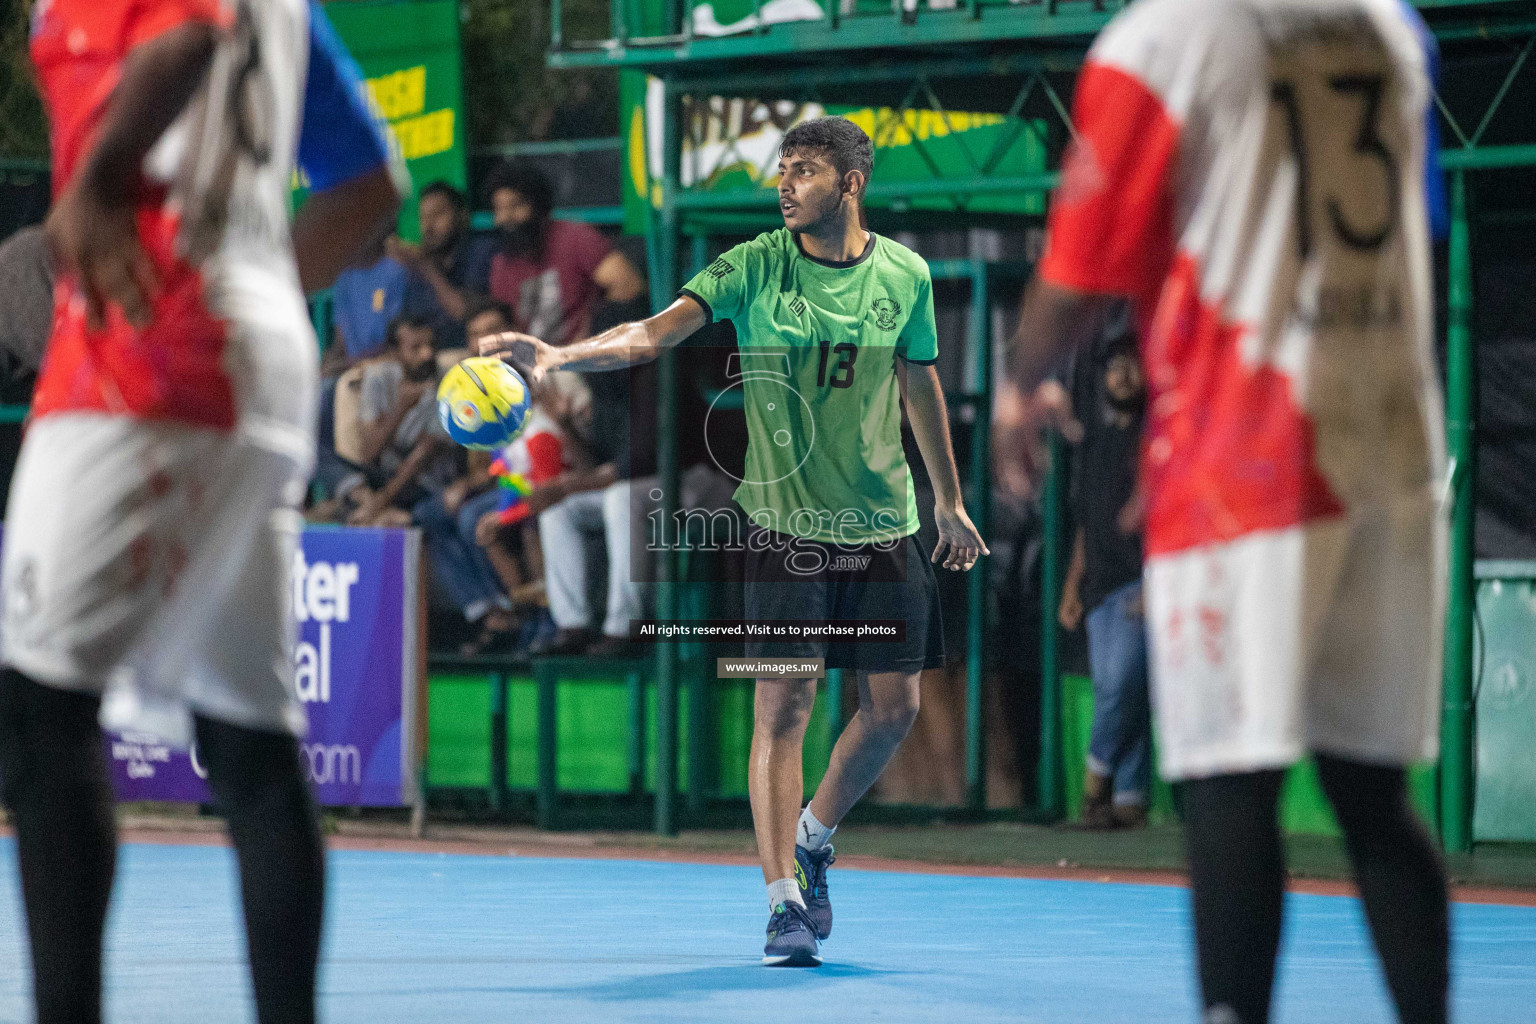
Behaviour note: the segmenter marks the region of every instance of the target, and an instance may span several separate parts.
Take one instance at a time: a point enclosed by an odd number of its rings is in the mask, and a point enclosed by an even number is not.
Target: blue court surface
[[[783,1020],[958,1022],[1194,1022],[1196,1018],[1185,891],[1172,887],[834,870],[831,879],[837,923],[821,970],[767,969],[757,963],[766,916],[759,873],[754,868],[670,863],[344,851],[333,853],[321,1011],[328,1024],[415,1022],[753,1022]],[[251,1020],[236,912],[232,855],[224,848],[127,844],[122,851],[109,937],[108,1020],[117,1024]],[[1388,1024],[1392,1019],[1357,902],[1339,896],[1291,896],[1276,1020]],[[1526,1024],[1536,1018],[1536,908],[1459,904],[1455,909],[1455,1019],[1478,1024]],[[0,840],[0,1022],[28,1020],[26,961],[12,840]]]

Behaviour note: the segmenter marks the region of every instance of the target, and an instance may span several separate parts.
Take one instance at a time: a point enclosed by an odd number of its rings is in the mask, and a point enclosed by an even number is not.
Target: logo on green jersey
[[[804,316],[806,309],[806,304],[802,297],[796,295],[789,304],[790,311],[797,317]]]
[[[717,280],[721,279],[735,271],[736,267],[722,257],[717,259],[706,268],[706,272],[713,278]]]
[[[886,331],[895,330],[898,326],[898,320],[902,311],[900,305],[892,299],[886,298],[878,298],[872,304],[871,309],[875,317],[876,326],[880,329]]]

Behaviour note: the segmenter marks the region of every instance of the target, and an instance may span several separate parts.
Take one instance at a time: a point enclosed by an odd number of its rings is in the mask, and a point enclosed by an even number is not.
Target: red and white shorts
[[[1170,781],[1282,767],[1318,751],[1370,762],[1400,765],[1437,756],[1446,532],[1442,505],[1417,494],[1302,527],[1255,533],[1230,542],[1149,558],[1145,571],[1147,611],[1152,649],[1152,680],[1161,772]]]
[[[302,428],[225,431],[88,412],[52,414],[29,426],[13,480],[4,533],[0,659],[37,681],[61,688],[105,692],[102,717],[105,727],[148,731],[180,746],[190,742],[191,711],[246,727],[303,733],[306,720],[293,692],[288,578],[301,519],[297,510],[310,460],[301,447],[310,433]]]

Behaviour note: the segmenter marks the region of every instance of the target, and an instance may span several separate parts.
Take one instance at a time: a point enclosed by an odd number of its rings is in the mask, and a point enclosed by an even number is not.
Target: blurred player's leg
[[[1192,780],[1184,784],[1184,809],[1200,979],[1207,1024],[1263,1024],[1267,1023],[1281,930],[1285,877],[1284,856],[1277,816],[1279,792],[1285,775],[1278,769]]]
[[[242,444],[232,451],[219,520],[231,533],[227,539],[202,551],[219,565],[197,565],[209,590],[196,644],[188,640],[186,667],[175,671],[194,712],[198,745],[238,857],[252,983],[259,1024],[308,1024],[315,1019],[315,982],[320,944],[324,882],[324,849],[315,805],[301,760],[290,671],[292,635],[287,593],[300,522],[293,504],[303,464],[279,452]],[[168,653],[158,662],[169,670],[176,656]]]
[[[1404,768],[1372,765],[1321,755],[1317,759],[1322,785],[1336,811],[1389,988],[1403,1024],[1444,1024],[1447,1018],[1449,928],[1447,884],[1443,866],[1425,828],[1408,802]]]
[[[315,805],[303,773],[298,742],[292,734],[243,728],[200,716],[195,720],[199,749],[238,856],[243,907],[258,1022],[262,1024],[308,1024],[315,1019],[315,980],[320,948],[324,883],[324,851]]]
[[[101,1020],[102,938],[114,872],[116,839],[112,795],[97,718],[100,699],[95,693],[72,692],[41,685],[11,668],[0,675],[0,787],[16,834],[19,865],[32,955],[37,1024],[94,1024]]]

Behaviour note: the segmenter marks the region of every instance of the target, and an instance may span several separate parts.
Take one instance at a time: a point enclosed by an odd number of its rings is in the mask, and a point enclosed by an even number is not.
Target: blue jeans
[[[496,509],[498,496],[493,488],[466,501],[456,513],[448,513],[440,494],[419,501],[412,509],[413,520],[422,530],[434,576],[469,622],[478,622],[491,608],[510,608],[510,602],[501,590],[499,580],[486,555],[475,540],[476,525],[485,512]]]
[[[1142,595],[1142,583],[1137,581],[1113,592],[1090,611],[1085,619],[1095,704],[1088,755],[1088,770],[1111,779],[1114,804],[1145,806],[1149,801],[1151,764],[1147,634],[1144,615],[1134,608]]]

